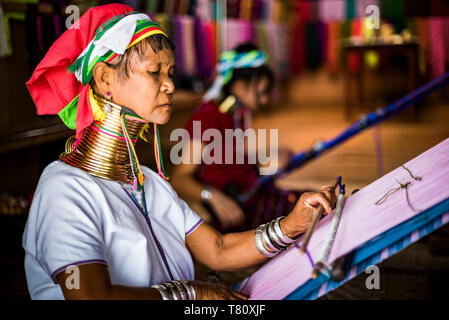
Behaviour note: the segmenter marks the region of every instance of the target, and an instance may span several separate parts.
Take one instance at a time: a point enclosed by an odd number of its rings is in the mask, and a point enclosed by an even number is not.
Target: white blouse
[[[33,199],[23,237],[23,247],[25,251],[25,268],[29,292],[32,299],[64,299],[61,288],[55,281],[55,277],[58,273],[72,270],[68,266],[90,263],[102,263],[108,265],[112,285],[146,287],[159,283],[176,279],[194,280],[194,271],[192,258],[185,245],[185,238],[203,222],[176,193],[168,183],[147,167],[140,167],[145,176],[143,191],[148,214],[130,192],[120,183],[92,176],[84,171],[57,160],[47,166],[41,176]]]

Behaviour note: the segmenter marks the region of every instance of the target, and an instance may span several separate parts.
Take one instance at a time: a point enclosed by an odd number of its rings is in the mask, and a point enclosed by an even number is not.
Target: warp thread
[[[311,255],[307,248],[306,247],[305,252],[307,257],[312,267],[313,270],[315,268],[315,264]],[[294,246],[297,247],[299,249],[302,247],[297,243],[295,241]]]

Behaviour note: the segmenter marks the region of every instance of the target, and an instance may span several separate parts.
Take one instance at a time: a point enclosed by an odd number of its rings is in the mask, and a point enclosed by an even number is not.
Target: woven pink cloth
[[[449,139],[447,139],[403,165],[412,172],[415,177],[422,177],[421,181],[415,181],[403,167],[399,167],[370,184],[355,194],[347,198],[333,248],[328,262],[332,263],[338,258],[345,255],[386,231],[398,225],[449,197]],[[292,247],[270,261],[252,275],[242,291],[254,300],[275,300],[283,298],[310,279],[312,267],[305,254],[301,255],[296,247]],[[332,215],[328,215],[318,223],[309,243],[308,250],[315,262],[326,238]],[[395,192],[381,205],[374,204],[389,191],[399,186],[398,182],[403,183],[411,182],[408,188],[409,199],[416,212],[408,205],[404,188]],[[303,240],[299,237],[298,244]],[[346,186],[349,191],[352,186]]]

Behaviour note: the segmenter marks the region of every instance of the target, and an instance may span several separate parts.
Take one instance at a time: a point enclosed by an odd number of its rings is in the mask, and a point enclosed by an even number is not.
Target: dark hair
[[[267,78],[269,82],[269,88],[272,88],[274,84],[274,75],[272,71],[268,65],[263,65],[258,67],[252,68],[244,68],[234,69],[233,74],[231,79],[223,88],[223,93],[225,97],[229,95],[232,85],[235,81],[242,80],[248,84],[257,79]],[[256,45],[250,42],[246,42],[237,46],[234,50],[239,53],[248,52],[259,49]]]
[[[141,60],[145,57],[144,55],[149,45],[155,53],[156,53],[164,49],[169,49],[173,51],[175,50],[175,44],[170,39],[165,36],[161,34],[156,34],[148,37],[142,40],[131,47],[125,51],[124,55],[119,55],[111,61],[108,65],[113,69],[120,70],[119,75],[123,74],[127,77],[129,77],[130,70],[132,73],[132,65],[137,59]],[[93,87],[95,81],[93,77],[91,81],[91,86]]]

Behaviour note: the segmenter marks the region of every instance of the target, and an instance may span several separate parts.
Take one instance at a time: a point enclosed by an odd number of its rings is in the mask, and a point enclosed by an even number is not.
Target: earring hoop
[[[105,93],[106,99],[111,100],[111,92],[108,91]]]

